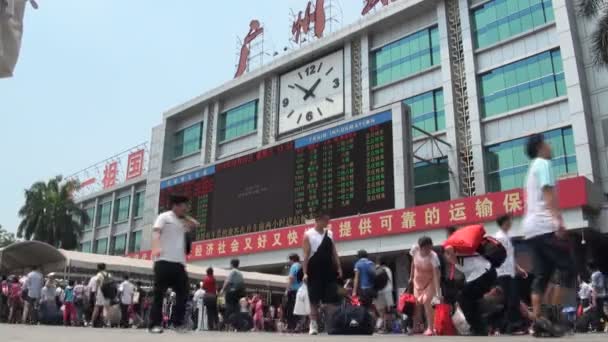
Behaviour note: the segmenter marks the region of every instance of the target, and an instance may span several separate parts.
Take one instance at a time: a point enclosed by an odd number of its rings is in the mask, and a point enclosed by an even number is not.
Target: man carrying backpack
[[[112,298],[107,298],[103,291],[109,287],[109,275],[106,271],[106,267],[105,263],[99,263],[97,267],[98,272],[95,278],[95,295],[95,303],[91,320],[90,326],[93,327],[99,316],[108,311],[111,303],[110,302]]]
[[[369,308],[373,302],[373,301],[376,296],[376,292],[374,289],[375,272],[376,266],[372,261],[368,259],[368,253],[364,250],[360,250],[358,253],[358,260],[354,266],[354,274],[355,272],[353,291],[353,298],[358,296],[362,306]]]

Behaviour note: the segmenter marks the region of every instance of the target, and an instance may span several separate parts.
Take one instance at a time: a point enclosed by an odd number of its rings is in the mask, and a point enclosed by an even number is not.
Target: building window
[[[405,100],[404,103],[410,107],[412,125],[428,132],[434,132],[446,129],[445,128],[445,117],[443,95],[442,89],[439,89],[422,94]],[[424,133],[412,128],[412,133],[414,137],[422,135]]]
[[[475,46],[481,48],[489,46],[524,32],[529,31],[535,28],[554,21],[554,13],[552,0],[492,0],[479,7],[475,8],[472,12],[472,26],[474,34]]]
[[[506,65],[479,76],[480,80],[481,108],[483,117],[489,117],[548,100],[554,98],[566,95],[566,89],[561,54],[559,50],[549,51]]]
[[[108,240],[107,238],[102,238],[104,239],[100,239],[96,240],[95,253],[98,254],[107,254]]]
[[[227,111],[221,114],[219,124],[219,140],[220,142],[233,139],[253,132],[257,129],[258,105],[258,101],[256,100]]]
[[[87,224],[83,224],[83,230],[85,231],[89,231],[94,227],[95,215],[95,207],[85,208],[85,212],[88,219],[88,223]]]
[[[84,242],[81,244],[80,251],[84,253],[91,253],[92,242],[90,241],[86,241],[88,242]]]
[[[176,158],[194,153],[200,150],[202,145],[202,140],[203,124],[199,123],[179,131],[175,135],[174,157]]]
[[[125,234],[124,234],[112,237],[112,255],[118,255],[118,256],[127,254],[126,253],[126,239],[127,235]]]
[[[131,233],[131,237],[129,247],[129,252],[131,253],[135,253],[141,251],[142,231],[139,231]]]
[[[432,160],[428,162],[419,162],[414,164],[414,177],[415,199],[416,205],[421,205],[449,200],[450,200],[449,171],[447,157],[443,157]]]
[[[486,147],[485,159],[487,174],[488,192],[494,192],[510,190],[510,189],[523,187],[529,164],[529,161],[525,153],[525,147],[527,138],[521,138]],[[559,177],[568,174],[577,174],[577,164],[573,138],[573,132],[571,127],[561,128],[543,133],[545,140],[549,143],[552,148],[552,166],[555,177]]]
[[[439,35],[437,27],[432,27],[420,31],[382,47],[371,54],[371,64],[372,86],[380,86],[401,79],[429,68],[440,63],[440,58]]]
[[[134,216],[135,218],[139,218],[143,216],[144,205],[145,197],[145,193],[144,191],[140,191],[135,194],[134,209]]]
[[[125,196],[120,198],[119,197],[116,201],[115,208],[115,222],[123,222],[127,220],[128,220],[129,216],[130,204],[130,196]]]
[[[109,225],[111,220],[111,202],[105,202],[107,203],[100,204],[98,208],[98,210],[97,227],[101,227]]]

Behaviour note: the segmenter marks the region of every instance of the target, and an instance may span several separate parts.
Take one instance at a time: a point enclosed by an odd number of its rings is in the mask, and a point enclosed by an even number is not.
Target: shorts
[[[395,305],[392,291],[388,291],[384,290],[379,292],[375,301],[375,305],[377,310],[382,312],[392,308]]]
[[[340,297],[338,294],[338,286],[337,282],[333,281],[313,281],[309,280],[308,284],[309,300],[311,305],[317,305],[321,303],[326,304],[336,304],[340,302]]]
[[[95,302],[95,306],[109,306],[110,304],[110,300],[106,299],[105,298],[102,293],[101,291],[97,291],[96,294]]]
[[[370,288],[366,289],[360,289],[358,292],[360,301],[362,306],[367,307],[371,307],[377,295],[377,293],[373,288]]]
[[[532,285],[532,293],[539,294],[543,294],[556,271],[559,273],[556,276],[559,281],[559,285],[569,288],[573,288],[575,281],[575,265],[566,241],[556,237],[554,233],[550,233],[534,237],[527,240],[527,244],[529,245],[533,259],[533,269],[534,279]]]

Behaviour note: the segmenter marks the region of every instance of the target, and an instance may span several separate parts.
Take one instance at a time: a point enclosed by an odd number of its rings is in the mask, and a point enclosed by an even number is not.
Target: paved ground
[[[371,337],[333,336],[322,336],[311,337],[303,335],[264,334],[252,333],[201,333],[177,334],[173,332],[166,332],[161,335],[150,335],[144,330],[98,329],[33,326],[14,326],[1,324],[0,329],[0,340],[4,341],[19,342],[23,341],[32,342],[42,341],[47,342],[62,342],[66,341],[87,342],[142,342],[165,341],[180,342],[197,341],[228,342],[277,342],[292,341],[296,342],[339,341],[359,342],[369,341]],[[482,338],[460,337],[410,337],[402,335],[376,336],[372,337],[376,341],[400,341],[404,340],[412,342],[447,341],[453,342],[477,340],[486,342],[490,339],[500,342],[516,342],[539,341],[532,337],[510,337]],[[588,335],[567,336],[561,340],[592,342],[606,341],[608,336],[604,334]]]

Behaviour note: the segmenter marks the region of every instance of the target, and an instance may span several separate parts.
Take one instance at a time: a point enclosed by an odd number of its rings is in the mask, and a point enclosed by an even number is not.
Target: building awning
[[[62,270],[66,264],[66,257],[59,250],[52,246],[43,242],[37,241],[24,241],[12,244],[0,250],[0,273],[7,273],[20,271],[22,272],[35,266],[41,266],[43,271],[47,271]]]

